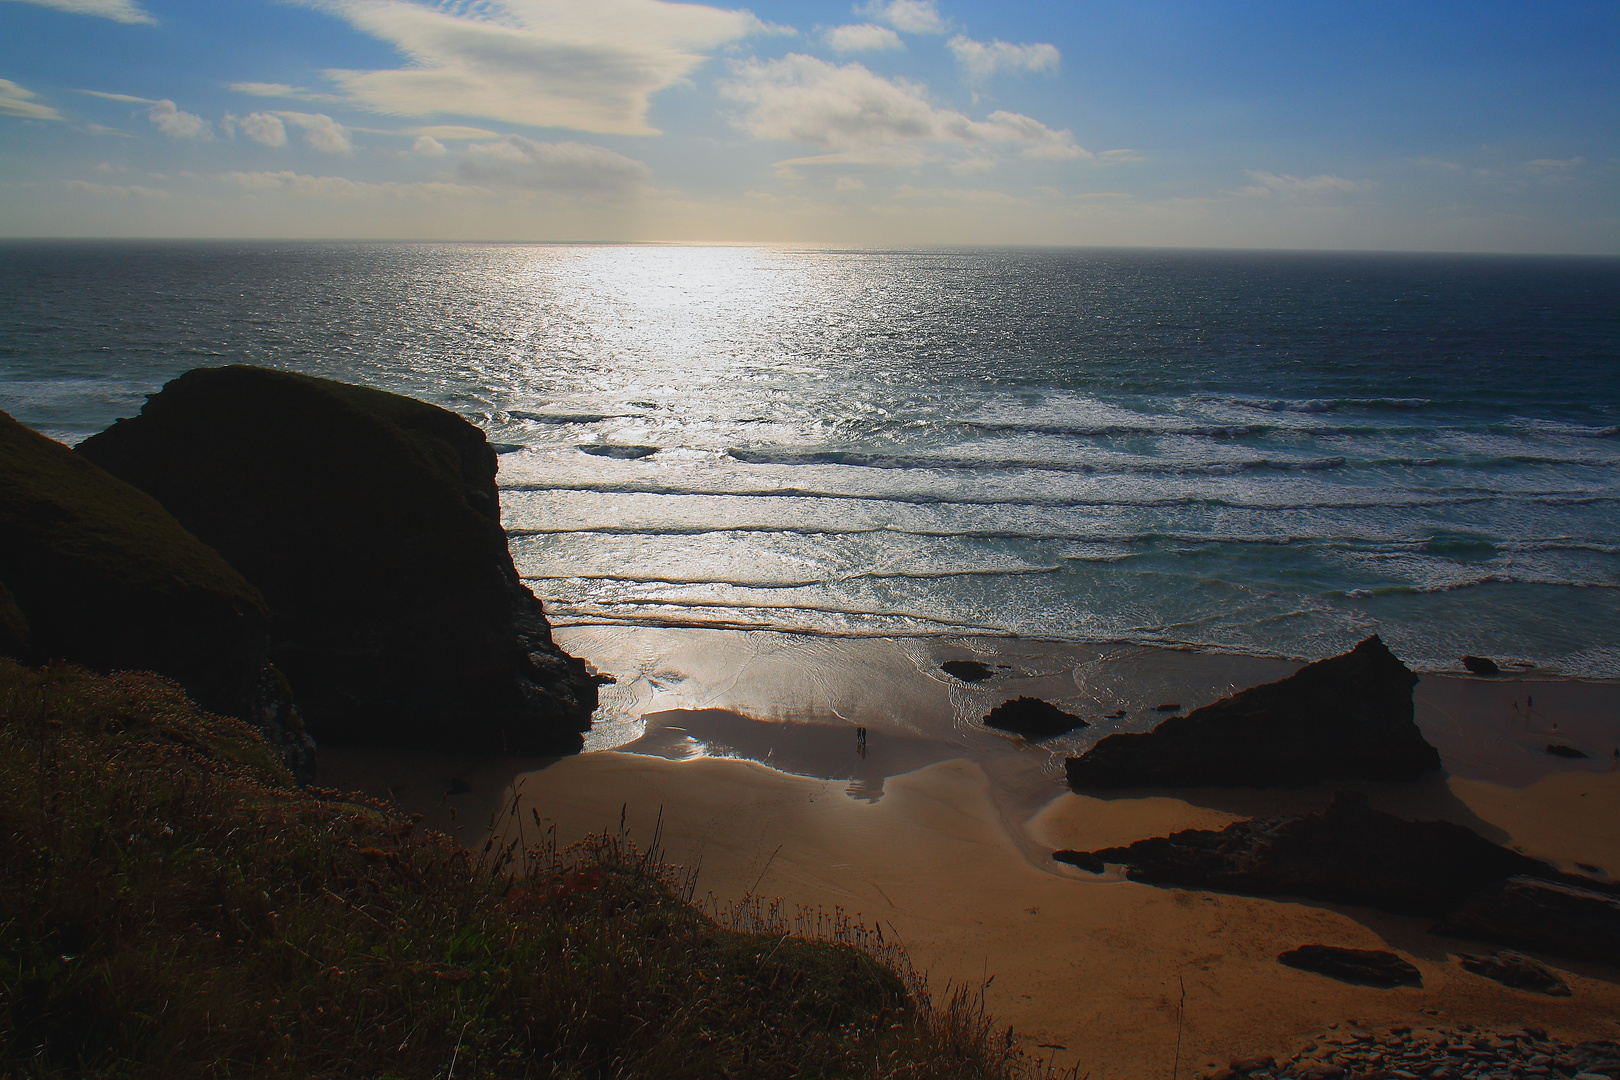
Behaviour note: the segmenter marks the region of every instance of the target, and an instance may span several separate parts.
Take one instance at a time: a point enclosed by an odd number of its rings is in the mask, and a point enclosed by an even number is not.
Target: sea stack
[[[1374,635],[1346,654],[1307,665],[1286,679],[1244,690],[1183,716],[1168,718],[1148,733],[1121,733],[1106,737],[1084,755],[1066,760],[1067,778],[1074,788],[1167,787],[1209,787],[1307,785],[1328,780],[1412,781],[1441,767],[1438,751],[1426,741],[1414,721],[1412,690],[1419,679]]]
[[[407,397],[288,372],[234,366],[194,370],[168,383],[133,419],[122,420],[78,447],[83,457],[151,495],[261,590],[271,612],[270,650],[319,742],[493,752],[551,753],[578,750],[596,703],[597,679],[555,645],[540,603],[517,575],[499,518],[495,454],[480,429],[451,412]]]

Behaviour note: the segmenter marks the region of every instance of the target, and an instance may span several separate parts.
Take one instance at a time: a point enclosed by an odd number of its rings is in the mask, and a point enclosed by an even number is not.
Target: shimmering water
[[[1620,678],[1620,261],[1098,251],[832,252],[742,248],[318,244],[18,245],[0,246],[0,409],[71,443],[138,409],[143,395],[190,367],[240,362],[286,367],[417,395],[468,415],[500,446],[504,512],[518,564],[558,622],[758,627],[834,635],[1014,634],[1052,639],[1168,643],[1299,658],[1326,656],[1377,630],[1414,666],[1452,669],[1470,651],[1569,673]]]

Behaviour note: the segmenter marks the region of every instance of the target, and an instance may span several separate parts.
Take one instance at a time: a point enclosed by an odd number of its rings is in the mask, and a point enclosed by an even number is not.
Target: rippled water
[[[0,408],[70,443],[138,409],[142,396],[189,367],[237,362],[282,366],[418,395],[468,415],[500,446],[504,512],[518,564],[559,622],[759,627],[838,635],[1014,634],[1052,639],[1173,643],[1299,658],[1325,656],[1376,630],[1416,666],[1453,668],[1462,652],[1481,652],[1570,673],[1620,678],[1620,262],[1587,260],[1114,252],[850,252],[606,246],[16,244],[0,247]]]

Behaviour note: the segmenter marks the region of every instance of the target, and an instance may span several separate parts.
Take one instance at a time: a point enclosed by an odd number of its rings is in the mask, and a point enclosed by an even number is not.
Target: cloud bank
[[[973,155],[986,164],[993,162],[984,155],[1009,150],[1029,159],[1064,160],[1089,156],[1066,130],[1056,132],[1030,117],[1006,111],[996,111],[980,122],[955,111],[937,108],[927,99],[925,86],[902,79],[887,79],[856,63],[839,66],[802,54],[791,54],[779,60],[741,62],[721,88],[722,95],[749,107],[736,123],[756,138],[807,143],[831,152],[820,159],[799,159],[799,163],[867,163],[914,164],[944,152]]]
[[[645,185],[652,175],[646,164],[604,148],[572,142],[544,143],[513,135],[499,140],[471,145],[459,168],[460,177],[471,182],[495,186],[585,194],[625,195]]]
[[[397,49],[409,63],[386,71],[335,70],[327,73],[351,103],[388,115],[419,117],[450,115],[481,118],[535,127],[556,127],[600,133],[654,134],[646,119],[649,95],[687,77],[718,47],[770,29],[748,12],[656,0],[489,0],[479,4],[430,5],[402,0],[304,0]]]

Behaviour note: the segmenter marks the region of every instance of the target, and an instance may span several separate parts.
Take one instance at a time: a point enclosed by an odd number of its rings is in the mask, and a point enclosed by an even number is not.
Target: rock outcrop
[[[983,719],[985,726],[1018,734],[1029,740],[1056,736],[1089,725],[1079,717],[1063,711],[1041,699],[1022,696],[994,707]]]
[[[1372,810],[1360,792],[1340,792],[1322,813],[1298,817],[1242,821],[1221,830],[1188,830],[1119,847],[1089,852],[1057,851],[1053,858],[1099,874],[1110,864],[1123,865],[1131,881],[1254,895],[1295,896],[1440,919],[1433,933],[1537,950],[1578,959],[1620,964],[1620,890],[1601,882],[1561,872],[1549,864],[1489,842],[1463,826],[1441,821],[1412,822]]]
[[[1299,817],[1238,821],[1222,830],[1187,830],[1121,847],[1089,852],[1056,851],[1054,858],[1100,873],[1105,864],[1124,864],[1130,879],[1147,883],[1262,895],[1289,895],[1371,907],[1391,912],[1438,917],[1451,912],[1478,889],[1514,875],[1559,876],[1554,867],[1492,843],[1463,826],[1441,821],[1411,822],[1371,809],[1364,794],[1341,791],[1323,812]]]
[[[1083,756],[1067,759],[1067,777],[1072,787],[1254,786],[1305,785],[1333,779],[1413,780],[1440,767],[1439,753],[1425,739],[1413,720],[1412,690],[1418,679],[1375,635],[1346,654],[1307,665],[1286,679],[1245,690],[1183,716],[1168,718],[1148,733],[1123,733],[1107,736]]]
[[[1620,965],[1620,897],[1565,881],[1552,881],[1527,876],[1496,882],[1470,896],[1465,904],[1434,927],[1435,934],[1479,940],[1547,952],[1576,959]]]
[[[1422,987],[1421,973],[1416,967],[1396,954],[1385,950],[1363,950],[1316,944],[1310,944],[1279,954],[1278,961],[1284,965],[1324,975],[1343,982],[1385,988],[1401,986]]]
[[[597,683],[581,663],[555,646],[540,603],[518,578],[499,519],[495,453],[478,428],[446,410],[402,396],[291,373],[239,366],[188,372],[149,398],[139,417],[121,421],[78,447],[83,457],[148,493],[259,588],[273,613],[270,651],[318,740],[339,743],[538,753],[576,750],[596,703]]]
[[[1507,986],[1552,996],[1572,996],[1566,981],[1554,971],[1532,958],[1517,953],[1504,951],[1485,956],[1468,954],[1459,954],[1458,963],[1467,971],[1493,980]]]
[[[1468,655],[1462,657],[1462,662],[1466,670],[1473,674],[1481,676],[1495,676],[1500,674],[1500,667],[1490,658]]]
[[[943,671],[962,682],[971,683],[986,681],[994,675],[994,670],[982,662],[973,660],[948,660],[939,665]]]

